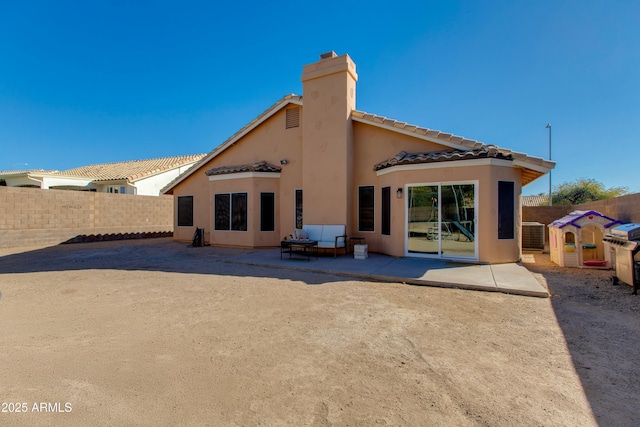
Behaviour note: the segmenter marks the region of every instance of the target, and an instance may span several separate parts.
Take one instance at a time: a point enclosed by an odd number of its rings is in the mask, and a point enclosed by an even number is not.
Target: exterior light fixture
[[[396,194],[396,195],[398,199],[402,198],[403,190],[402,188],[398,188]]]
[[[285,159],[281,159],[283,160],[280,160],[280,164],[283,165],[289,164],[287,163],[289,162]]]

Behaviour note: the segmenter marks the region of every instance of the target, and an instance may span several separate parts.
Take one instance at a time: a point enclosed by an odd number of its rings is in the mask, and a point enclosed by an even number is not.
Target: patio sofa
[[[296,229],[296,237],[299,239],[306,239],[318,241],[318,248],[326,250],[329,249],[334,249],[334,259],[337,255],[337,250],[344,248],[347,254],[347,247],[346,242],[347,238],[345,225],[326,225],[304,224],[302,229]]]

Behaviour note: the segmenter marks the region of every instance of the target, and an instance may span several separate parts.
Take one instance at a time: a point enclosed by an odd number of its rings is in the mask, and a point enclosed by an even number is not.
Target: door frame
[[[406,195],[404,203],[404,224],[403,228],[404,250],[404,257],[456,260],[473,261],[478,261],[479,257],[478,250],[478,215],[479,193],[479,180],[461,180],[459,181],[421,182],[404,184],[403,193]],[[438,227],[441,231],[442,218],[441,191],[443,186],[451,186],[453,185],[474,185],[474,242],[474,255],[470,257],[456,256],[447,256],[442,254],[442,234],[439,235],[438,244],[438,254],[426,254],[415,252],[409,252],[408,244],[409,242],[409,187],[436,186],[438,189]]]

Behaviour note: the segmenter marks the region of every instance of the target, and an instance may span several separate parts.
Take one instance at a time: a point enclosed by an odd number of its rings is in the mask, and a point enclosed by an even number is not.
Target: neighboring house
[[[546,195],[537,195],[533,196],[522,196],[521,198],[522,206],[532,207],[539,206],[547,206],[548,204],[548,196]]]
[[[92,165],[61,171],[32,170],[28,171],[8,171],[0,172],[0,179],[4,179],[7,186],[18,187],[29,187],[102,192],[128,194],[147,195],[159,195],[161,189],[188,169],[205,156],[205,154],[192,155],[109,163]]]
[[[162,192],[175,195],[174,239],[190,241],[196,227],[205,228],[205,239],[213,245],[252,247],[278,247],[281,239],[304,224],[345,224],[349,236],[364,237],[369,250],[394,256],[454,259],[486,263],[512,262],[520,260],[521,187],[549,172],[555,166],[552,162],[483,143],[366,113],[356,109],[356,66],[348,55],[337,56],[332,52],[320,56],[320,61],[303,67],[303,97],[292,95],[286,96],[216,148],[187,172],[168,185]]]

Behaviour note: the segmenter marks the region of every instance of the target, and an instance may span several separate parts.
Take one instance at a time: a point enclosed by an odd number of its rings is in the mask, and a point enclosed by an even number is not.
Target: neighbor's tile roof
[[[30,173],[56,173],[60,172],[56,170],[32,169],[29,169],[27,170],[18,170],[0,171],[0,176],[13,175],[18,175]]]
[[[269,172],[278,173],[281,171],[280,167],[269,164],[265,161],[255,162],[255,163],[236,166],[225,166],[213,168],[205,171],[206,175],[210,176],[245,172]]]
[[[546,195],[537,195],[535,196],[522,196],[521,198],[522,202],[522,206],[526,206],[530,207],[535,206],[540,206],[547,205],[548,203],[548,196]]]
[[[150,159],[99,164],[91,165],[65,170],[57,173],[59,175],[90,178],[96,181],[119,180],[123,180],[134,181],[144,177],[196,162],[205,156],[205,154],[198,154],[196,155],[189,155]]]
[[[377,171],[394,166],[413,164],[432,163],[487,158],[494,158],[499,159],[512,160],[512,156],[509,152],[505,152],[494,146],[487,145],[481,148],[467,151],[459,150],[409,154],[403,151],[391,158],[375,165],[373,169]]]

